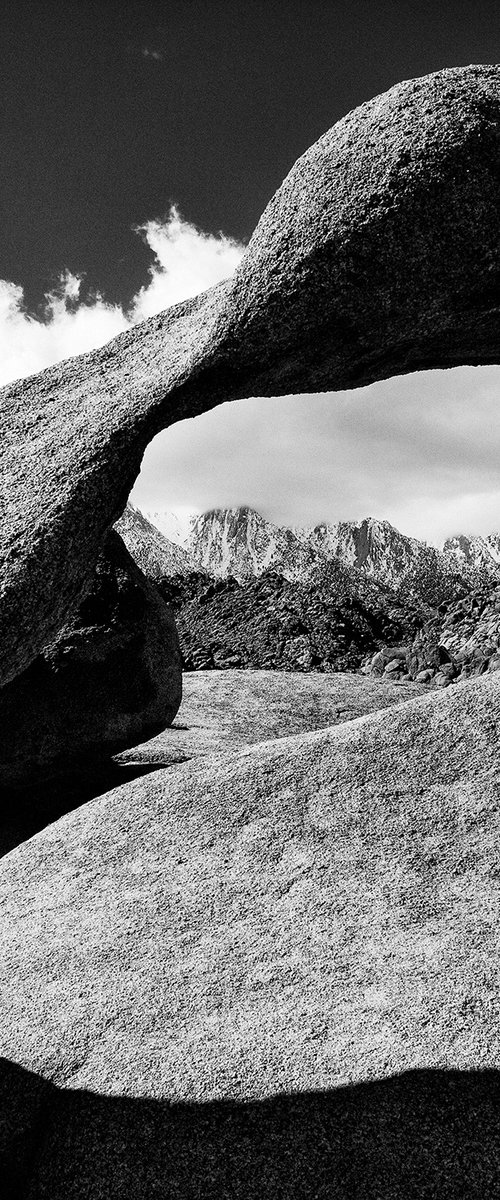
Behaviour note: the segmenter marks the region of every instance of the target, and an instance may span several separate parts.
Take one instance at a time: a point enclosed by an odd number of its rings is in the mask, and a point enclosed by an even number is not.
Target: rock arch
[[[178,305],[113,340],[101,349],[4,388],[0,394],[4,496],[1,533],[3,563],[0,587],[0,683],[5,683],[26,667],[59,630],[85,591],[106,532],[123,509],[148,442],[162,427],[231,399],[293,392],[343,389],[421,368],[499,362],[500,260],[500,66],[474,66],[449,70],[400,84],[347,115],[299,159],[264,212],[235,277],[192,300]]]

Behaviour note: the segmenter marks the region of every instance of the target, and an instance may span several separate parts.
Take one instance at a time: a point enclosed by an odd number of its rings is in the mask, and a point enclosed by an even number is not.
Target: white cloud
[[[81,281],[69,272],[61,277],[59,288],[46,295],[43,321],[28,315],[23,308],[23,289],[8,281],[0,280],[0,385],[15,379],[35,373],[64,358],[87,351],[106,342],[127,327],[127,321],[120,307],[107,304],[99,295],[90,303],[78,303]]]
[[[221,233],[216,236],[204,233],[181,217],[177,208],[173,205],[167,221],[152,220],[135,230],[142,235],[155,256],[155,261],[150,270],[150,279],[134,299],[131,309],[133,321],[143,320],[184,299],[194,296],[232,274],[241,259],[244,247]]]
[[[133,299],[126,313],[120,306],[110,304],[99,294],[84,302],[79,299],[81,280],[70,272],[63,273],[56,288],[47,293],[42,317],[38,319],[28,314],[23,307],[23,288],[7,280],[0,280],[0,385],[37,372],[60,360],[100,346],[131,325],[196,294],[231,274],[241,257],[244,247],[225,237],[205,234],[183,219],[173,206],[165,221],[153,220],[138,229],[155,256],[148,282]]]

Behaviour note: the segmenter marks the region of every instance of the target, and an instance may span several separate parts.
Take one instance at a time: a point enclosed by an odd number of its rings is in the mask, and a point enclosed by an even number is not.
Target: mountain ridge
[[[451,588],[462,580],[467,586],[478,586],[485,574],[493,579],[500,578],[500,534],[467,536],[460,534],[446,540],[442,549],[400,532],[389,521],[371,517],[357,521],[321,522],[313,526],[282,526],[268,520],[248,506],[211,509],[191,518],[189,533],[178,543],[187,554],[193,569],[205,572],[217,579],[235,578],[239,583],[260,576],[271,569],[290,581],[305,581],[313,577],[316,571],[335,559],[393,587],[409,587],[415,591],[431,587],[432,579],[446,590],[448,576]],[[158,512],[148,516],[154,526],[154,519],[167,516]],[[438,603],[444,596],[437,594],[427,598]],[[163,529],[167,527],[167,520],[162,520]]]

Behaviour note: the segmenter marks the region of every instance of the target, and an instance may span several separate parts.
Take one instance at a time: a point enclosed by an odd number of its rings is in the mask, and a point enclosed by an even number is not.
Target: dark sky
[[[98,288],[108,299],[125,303],[144,281],[151,255],[131,227],[164,214],[175,201],[185,218],[208,230],[247,240],[268,200],[299,154],[349,109],[403,79],[447,66],[500,60],[500,6],[497,0],[313,0],[143,0],[139,3],[85,0],[2,0],[0,23],[1,148],[0,277],[23,285],[29,306],[34,307],[64,268],[85,275],[88,288]]]

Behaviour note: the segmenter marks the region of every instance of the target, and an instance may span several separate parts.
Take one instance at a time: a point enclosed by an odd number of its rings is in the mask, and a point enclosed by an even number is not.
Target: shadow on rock
[[[372,1200],[463,1197],[480,1200],[497,1197],[500,1166],[500,1137],[498,1115],[500,1071],[415,1070],[393,1078],[320,1092],[283,1095],[253,1102],[224,1101],[201,1104],[100,1096],[87,1092],[62,1090],[6,1060],[1,1060],[0,1083],[4,1200],[49,1197],[53,1200],[77,1198],[119,1200],[318,1200]]]
[[[70,811],[109,791],[138,777],[166,767],[164,762],[137,762],[116,763],[109,759],[83,766],[73,772],[30,786],[14,788],[2,788],[0,799],[0,857]],[[186,761],[186,755],[179,754],[178,762]]]

